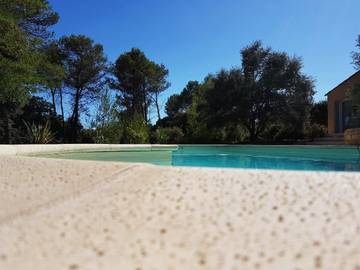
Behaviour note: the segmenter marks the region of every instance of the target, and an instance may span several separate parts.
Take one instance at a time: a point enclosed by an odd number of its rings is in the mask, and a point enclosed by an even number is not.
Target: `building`
[[[351,100],[349,100],[348,93],[351,88],[356,84],[360,84],[360,71],[358,71],[337,86],[326,94],[328,102],[328,133],[331,134],[343,133],[346,129],[350,128],[350,125],[352,113],[352,107]]]

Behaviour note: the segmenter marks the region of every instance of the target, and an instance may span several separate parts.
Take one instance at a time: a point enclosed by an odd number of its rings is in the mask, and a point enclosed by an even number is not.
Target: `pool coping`
[[[215,146],[216,147],[261,147],[275,147],[280,148],[284,147],[315,148],[335,148],[337,149],[342,148],[346,149],[353,148],[356,146],[338,145],[267,145],[245,144],[230,145],[228,144],[36,144],[2,145],[0,143],[0,156],[5,155],[34,155],[44,153],[69,152],[80,151],[98,151],[107,150],[111,151],[122,150],[130,151],[143,150],[158,151],[167,150],[175,150],[182,146],[205,147]]]
[[[0,156],[7,155],[11,155],[30,156],[43,153],[69,152],[78,151],[96,151],[109,150],[113,151],[118,150],[125,150],[130,151],[139,150],[159,151],[164,150],[174,150],[179,147],[176,145],[146,144],[55,144],[41,145],[30,144],[26,145],[0,145]]]
[[[47,156],[45,155],[49,155],[65,153],[88,152],[118,151],[127,152],[167,151],[172,151],[177,150],[181,147],[252,147],[283,148],[288,147],[309,148],[322,148],[347,149],[356,148],[355,146],[324,145],[266,145],[244,144],[231,145],[227,144],[38,144],[0,145],[0,156],[17,156],[53,159],[55,157]],[[298,171],[307,172],[306,170],[271,169],[265,168],[256,168],[255,170],[260,172],[269,170],[272,171]],[[130,163],[143,165],[162,166],[144,162],[132,162],[114,161],[120,163]],[[209,169],[218,167],[181,166],[181,168],[202,168]],[[333,171],[321,171],[323,172],[352,173],[358,173],[355,171]],[[234,168],[232,167],[228,169],[243,169],[248,170],[252,168]],[[100,160],[91,160],[95,162],[105,162]],[[309,170],[308,172],[317,172],[316,170]],[[220,167],[217,169],[227,169],[229,168]],[[77,159],[70,159],[76,163]],[[62,158],[56,157],[55,159],[64,159]],[[166,167],[166,165],[161,165]]]

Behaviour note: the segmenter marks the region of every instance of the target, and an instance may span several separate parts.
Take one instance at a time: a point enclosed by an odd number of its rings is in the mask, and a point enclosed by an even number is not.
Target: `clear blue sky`
[[[134,47],[141,48],[150,59],[163,64],[170,70],[171,87],[163,96],[164,102],[169,95],[181,91],[189,80],[201,80],[209,73],[214,73],[223,68],[229,68],[240,64],[240,49],[255,40],[262,40],[265,45],[271,46],[275,50],[284,51],[291,55],[300,56],[303,60],[305,73],[313,77],[316,82],[316,100],[325,99],[324,94],[354,72],[351,62],[350,53],[354,49],[356,36],[360,33],[360,0],[247,0],[100,0],[49,0],[53,7],[60,15],[60,22],[54,29],[57,36],[72,34],[85,34],[104,46],[105,52],[110,61],[114,61],[120,54]]]

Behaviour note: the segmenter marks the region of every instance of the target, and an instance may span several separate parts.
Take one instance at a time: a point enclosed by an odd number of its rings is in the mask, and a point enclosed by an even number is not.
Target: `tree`
[[[42,80],[37,71],[39,63],[39,54],[38,47],[52,34],[46,29],[58,22],[58,15],[50,7],[48,1],[44,0],[31,1],[27,0],[2,0],[0,3],[0,102],[12,102],[23,103],[29,97],[29,93],[34,90],[34,86]]]
[[[65,60],[65,56],[62,52],[59,46],[58,41],[51,41],[42,48],[43,55],[43,59],[42,64],[40,68],[40,73],[43,79],[43,83],[42,84],[46,91],[50,91],[51,98],[52,104],[52,111],[53,115],[57,115],[57,104],[56,100],[58,95],[60,96],[60,104],[61,114],[64,122],[63,96],[62,89],[63,83],[65,76],[65,72],[63,62]]]
[[[165,110],[167,117],[162,121],[157,122],[160,126],[162,125],[165,127],[180,127],[185,134],[187,131],[187,115],[189,107],[193,104],[193,96],[199,91],[200,85],[197,81],[189,81],[186,86],[180,94],[175,94],[169,97],[165,106]]]
[[[0,3],[1,10],[6,13],[6,12],[11,13],[12,17],[15,21],[22,31],[26,33],[30,39],[45,39],[51,36],[53,34],[48,31],[48,27],[57,23],[59,18],[58,14],[52,10],[51,6],[47,0],[2,0]]]
[[[160,118],[160,111],[158,99],[160,93],[166,90],[170,85],[167,80],[168,72],[164,65],[159,65],[154,62],[149,60],[141,50],[135,48],[128,52],[120,55],[112,69],[114,79],[111,84],[112,89],[115,89],[118,93],[117,99],[121,110],[130,116],[138,115],[142,116],[145,121],[149,123],[149,110],[152,104],[155,104],[157,112],[158,118]]]
[[[294,128],[294,133],[300,135],[302,131],[307,112],[312,102],[312,97],[314,93],[312,80],[301,73],[302,64],[300,59],[295,57],[291,58],[285,53],[274,52],[269,48],[263,48],[261,42],[257,42],[242,50],[242,69],[247,97],[248,99],[245,117],[245,126],[249,131],[251,141],[255,140],[264,130],[269,121],[275,121],[281,119],[289,127]]]
[[[108,124],[114,121],[115,121],[115,113],[116,115],[115,109],[115,105],[109,91],[109,89],[105,88],[100,95],[98,109],[97,108],[97,113],[93,122],[93,126],[97,128],[102,128]]]
[[[0,106],[0,143],[12,144],[17,142],[18,140],[18,128],[15,124],[15,120],[18,115],[21,114],[21,107],[16,104],[17,103],[11,103],[7,102],[5,103],[1,103]]]
[[[41,53],[39,49],[46,40],[52,33],[48,31],[48,27],[54,25],[58,20],[58,14],[52,10],[47,0],[38,0],[34,1],[24,0],[2,0],[0,3],[0,130],[0,140],[5,143],[12,143],[16,141],[16,130],[14,120],[21,110],[21,108],[28,100],[32,92],[36,91],[36,86],[43,81],[38,71],[41,61]]]
[[[207,83],[204,84],[203,91],[204,89],[203,98],[199,100],[199,105],[197,109],[199,116],[202,121],[206,122],[208,126],[217,128],[222,127],[230,123],[234,123],[240,120],[244,121],[246,120],[242,118],[247,112],[248,101],[245,95],[245,88],[243,82],[244,79],[241,70],[235,68],[228,71],[222,70],[214,76],[208,76]],[[239,115],[241,118],[238,118]]]
[[[182,143],[182,142],[184,135],[182,129],[178,127],[169,127],[165,128],[159,128],[155,131],[155,135],[156,143],[165,144],[177,144]]]
[[[94,41],[89,38],[82,35],[72,35],[61,38],[59,42],[61,50],[65,57],[63,62],[65,69],[65,78],[64,83],[68,90],[72,100],[72,113],[69,120],[70,126],[70,140],[73,142],[77,142],[79,138],[80,120],[80,113],[87,109],[88,104],[94,101],[104,85],[104,79],[106,68],[106,57],[104,56],[103,47],[99,44],[94,44]]]
[[[234,68],[229,71],[223,70],[213,77],[205,90],[204,97],[204,101],[199,105],[200,114],[203,120],[207,122],[209,126],[225,126],[229,125],[234,127],[240,124],[246,128],[252,141],[257,141],[270,123],[280,122],[293,130],[294,136],[300,136],[310,106],[312,102],[312,97],[314,93],[312,80],[308,77],[301,73],[302,64],[300,59],[294,57],[292,58],[284,53],[275,52],[271,49],[262,47],[262,43],[258,41],[245,48],[241,51],[242,61],[241,68]]]
[[[101,93],[97,110],[97,113],[91,124],[91,127],[93,131],[94,142],[99,143],[105,143],[109,144],[111,143],[115,144],[120,143],[122,135],[122,129],[120,120],[117,113],[115,104],[114,99],[110,92],[108,88],[105,88],[103,92]]]
[[[122,130],[121,143],[130,144],[142,144],[149,143],[150,136],[150,132],[148,124],[146,122],[141,115],[134,115],[130,118],[127,118],[121,119]]]
[[[310,113],[310,122],[314,124],[318,124],[322,125],[326,127],[328,122],[328,105],[326,100],[322,101],[320,101],[312,105]]]
[[[160,110],[159,98],[160,94],[170,87],[171,84],[167,81],[167,79],[169,72],[164,65],[160,64],[162,65],[153,64],[151,70],[151,86],[150,93],[152,94],[153,98],[152,98],[154,105],[155,105],[158,119],[159,120],[161,119]]]
[[[165,110],[168,116],[170,117],[174,117],[178,114],[185,113],[188,108],[192,103],[193,94],[197,92],[199,89],[200,84],[196,81],[189,81],[186,86],[182,91],[180,94],[175,94],[169,97],[169,98],[166,104]]]
[[[32,96],[23,107],[15,106],[12,104],[6,104],[0,107],[0,143],[30,143],[29,139],[27,135],[25,123],[36,126],[45,126],[47,122],[51,123],[50,129],[56,136],[56,140],[61,140],[63,136],[60,117],[52,114],[52,105],[41,97]],[[4,109],[8,112],[7,117],[3,117],[3,113]]]
[[[358,35],[356,42],[356,47],[358,51],[353,51],[352,54],[353,63],[356,70],[360,70],[360,35]]]
[[[19,135],[22,143],[47,143],[56,139],[56,141],[61,140],[63,135],[61,123],[61,119],[58,115],[54,115],[52,111],[52,104],[40,97],[32,96],[29,101],[22,109],[22,113],[16,117],[16,126],[19,130]]]

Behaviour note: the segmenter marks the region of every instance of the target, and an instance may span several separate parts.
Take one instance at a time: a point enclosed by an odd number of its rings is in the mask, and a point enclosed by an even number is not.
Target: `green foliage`
[[[204,100],[199,103],[199,113],[200,117],[208,126],[213,127],[232,125],[236,124],[244,127],[247,129],[251,141],[256,141],[260,139],[268,124],[275,121],[280,122],[292,128],[299,138],[303,130],[303,124],[307,117],[308,111],[312,102],[312,97],[314,93],[312,80],[301,73],[302,62],[297,58],[291,58],[284,53],[275,52],[268,48],[264,48],[260,42],[256,42],[250,46],[245,48],[241,51],[242,57],[242,64],[241,68],[234,68],[229,71],[223,70],[211,78],[211,82],[204,89]]]
[[[360,84],[356,84],[355,86],[350,89],[349,96],[352,102],[352,110],[353,110],[352,114],[351,125],[353,128],[357,128],[360,127]]]
[[[302,73],[302,63],[300,59],[265,47],[258,41],[241,50],[241,67],[220,71],[216,74],[207,76],[202,83],[190,81],[181,93],[171,96],[166,103],[167,118],[160,119],[159,95],[170,86],[168,79],[169,72],[164,65],[158,64],[148,59],[142,51],[136,48],[120,56],[111,68],[111,78],[105,78],[108,69],[102,46],[82,35],[65,36],[58,41],[48,41],[51,34],[47,28],[56,23],[59,17],[51,8],[47,0],[0,0],[0,142],[13,143],[18,142],[47,143],[55,139],[73,142],[120,143],[148,143],[150,139],[150,111],[155,108],[159,119],[151,134],[158,143],[217,143],[278,142],[288,140],[294,140],[305,137],[309,139],[323,134],[327,119],[326,106],[325,102],[313,104],[313,80]],[[90,129],[83,129],[80,119],[87,110],[91,102],[99,99],[98,111]],[[40,89],[49,92],[52,98],[52,104],[40,99],[30,98],[32,93]],[[354,116],[360,109],[360,87],[355,87],[351,94],[354,105]],[[72,108],[68,122],[64,122],[63,99],[65,92]],[[353,52],[354,65],[360,70],[360,52]],[[60,100],[62,119],[57,114],[58,98]],[[106,88],[106,84],[118,95],[114,98]],[[360,49],[360,35],[356,46]],[[18,124],[24,120],[26,125]]]
[[[305,139],[312,141],[314,138],[323,137],[326,133],[326,127],[322,126],[324,125],[316,124],[316,123],[314,124],[309,124],[305,125],[304,134]]]
[[[284,135],[284,127],[283,125],[275,124],[272,124],[268,125],[262,134],[262,137],[263,141],[270,143],[278,142],[282,140],[284,138],[283,133]]]
[[[349,96],[352,101],[353,106],[360,106],[360,84],[356,84],[358,85],[353,85],[355,86],[350,89],[350,96]]]
[[[82,129],[80,130],[79,141],[82,143],[91,144],[96,143],[96,131],[92,129]]]
[[[235,125],[237,126],[228,126],[223,129],[223,136],[222,143],[238,144],[245,143],[249,141],[249,133],[247,129],[240,125]]]
[[[168,71],[164,65],[159,65],[154,62],[149,60],[141,50],[134,48],[130,52],[120,55],[112,69],[113,74],[115,79],[111,82],[111,87],[118,92],[117,101],[121,111],[126,113],[131,117],[136,114],[141,115],[147,123],[149,119],[149,110],[152,104],[155,104],[159,116],[160,116],[158,100],[159,94],[167,89],[171,84],[167,81]]]
[[[70,91],[71,100],[73,109],[70,119],[70,137],[72,142],[77,142],[79,138],[80,114],[87,109],[88,104],[92,102],[96,99],[104,85],[104,80],[106,65],[106,58],[104,54],[102,45],[96,44],[89,38],[82,35],[72,35],[63,37],[60,39],[59,43],[61,51],[64,56],[65,78],[64,83]]]
[[[155,134],[156,142],[162,144],[179,144],[183,142],[184,135],[182,131],[179,127],[169,127],[167,128],[158,128],[155,132]]]
[[[150,131],[148,126],[146,122],[141,115],[140,115],[135,114],[132,118],[125,119],[122,123],[123,130],[122,132],[121,143],[132,144],[142,144],[149,143],[150,137]]]
[[[310,111],[310,121],[311,123],[315,123],[320,125],[327,126],[328,122],[328,107],[327,101],[320,101],[318,102],[313,104]]]
[[[95,133],[94,140],[95,143],[112,144],[118,144],[121,142],[122,138],[122,128],[119,122],[113,122],[107,124],[100,128],[94,129]]]
[[[3,17],[7,16],[16,22],[17,22],[22,31],[26,33],[29,37],[27,38],[39,38],[46,39],[52,34],[48,32],[48,27],[57,23],[59,18],[58,14],[52,10],[47,0],[2,0],[0,3],[0,10]]]
[[[60,117],[51,113],[51,104],[40,97],[31,97],[23,107],[16,103],[7,103],[0,106],[0,143],[30,143],[26,127],[23,122],[31,123],[37,126],[45,126],[47,121],[51,122],[51,130],[56,136],[56,141],[61,141],[64,137],[62,126],[62,122]]]
[[[42,125],[35,125],[34,123],[30,124],[24,121],[27,130],[28,138],[29,142],[35,144],[47,144],[53,142],[55,138],[55,135],[51,130],[49,121],[46,122],[44,126]]]
[[[262,133],[260,138],[262,142],[269,143],[290,143],[294,142],[299,139],[303,139],[304,135],[304,130],[302,130],[300,134],[296,127],[289,125],[285,123],[278,122],[278,123],[270,123]]]
[[[116,121],[117,116],[116,105],[113,100],[108,89],[106,88],[100,95],[98,108],[97,109],[97,113],[94,120],[93,119],[92,126],[95,128],[101,128],[108,124],[113,122]]]
[[[53,109],[53,113],[56,114],[56,98],[57,92],[61,91],[62,85],[65,78],[65,69],[63,65],[63,61],[65,60],[65,55],[61,50],[57,41],[52,41],[44,46],[41,50],[42,54],[41,65],[39,69],[40,76],[42,77],[42,81],[41,85],[42,85],[45,91],[49,91],[52,97]]]
[[[2,0],[0,3],[0,95],[0,103],[4,103],[8,102],[15,103],[24,104],[31,92],[35,91],[35,86],[41,82],[42,78],[38,72],[38,69],[41,64],[41,53],[38,49],[51,34],[47,30],[48,27],[56,23],[58,19],[58,15],[52,10],[47,1],[43,0]]]
[[[190,118],[190,110],[194,110],[195,108],[191,109],[190,107],[195,105],[194,99],[196,94],[198,94],[200,85],[197,81],[190,81],[180,94],[177,94],[170,96],[166,104],[165,108],[168,118],[164,121],[158,123],[161,127],[162,125],[171,127],[175,126],[180,127],[184,133],[188,134],[188,126]]]
[[[353,64],[355,68],[355,69],[360,70],[360,36],[359,34],[356,41],[356,45],[357,51],[353,51],[352,54]]]
[[[0,143],[12,144],[18,142],[20,137],[19,126],[16,125],[16,121],[17,117],[21,114],[21,107],[16,103],[2,103],[0,106]]]
[[[118,114],[115,108],[116,106],[110,93],[108,89],[105,89],[101,95],[99,101],[97,112],[95,118],[92,122],[91,126],[93,130],[93,138],[95,143],[118,144],[121,140],[123,130],[122,129],[121,124],[118,118]]]
[[[185,88],[184,88],[180,94],[175,94],[169,97],[169,98],[166,104],[165,110],[168,116],[172,118],[175,118],[178,114],[185,113],[192,103],[194,93],[195,94],[198,90],[199,92],[199,83],[196,81],[189,81]]]
[[[23,123],[19,123],[18,119],[22,113],[22,108],[27,102],[31,94],[36,90],[36,86],[42,83],[43,79],[42,75],[39,71],[43,63],[43,55],[40,49],[43,44],[52,34],[46,29],[57,22],[58,16],[51,8],[46,0],[1,0],[0,3],[0,142],[10,143],[23,142],[22,136],[24,136]],[[28,116],[25,107],[24,117]]]

